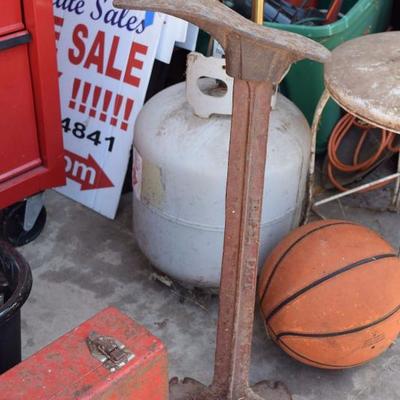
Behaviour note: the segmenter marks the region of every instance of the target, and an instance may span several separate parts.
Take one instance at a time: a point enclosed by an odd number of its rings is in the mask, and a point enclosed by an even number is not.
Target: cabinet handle
[[[32,38],[29,32],[25,31],[14,34],[13,34],[2,37],[0,37],[0,51],[8,50],[8,49],[21,45],[26,44],[31,42]]]

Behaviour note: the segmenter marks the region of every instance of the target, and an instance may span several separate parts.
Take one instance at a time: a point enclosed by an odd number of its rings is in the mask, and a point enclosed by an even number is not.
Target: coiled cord
[[[328,148],[328,164],[327,173],[330,180],[334,187],[345,193],[348,189],[342,185],[334,175],[334,169],[338,170],[345,173],[367,172],[376,163],[387,150],[396,153],[400,152],[400,146],[395,146],[396,134],[392,132],[382,129],[380,133],[380,139],[378,148],[374,154],[364,161],[360,161],[361,152],[368,135],[374,127],[357,119],[355,116],[347,113],[338,123],[335,127],[330,138]],[[353,126],[362,129],[361,134],[353,155],[352,164],[346,164],[341,161],[338,156],[338,150],[343,140],[350,131]],[[378,185],[374,185],[370,188],[363,192],[377,189],[388,184],[388,183]]]

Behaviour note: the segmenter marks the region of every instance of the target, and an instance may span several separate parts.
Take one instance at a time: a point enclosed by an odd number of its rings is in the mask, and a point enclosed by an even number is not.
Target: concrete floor
[[[205,308],[189,301],[185,301],[158,282],[151,279],[153,271],[149,263],[136,246],[131,230],[131,203],[129,194],[122,199],[120,211],[116,221],[110,221],[52,191],[47,194],[48,225],[39,239],[21,250],[33,269],[34,284],[31,296],[23,311],[23,350],[25,358],[109,305],[118,307],[144,325],[165,342],[169,351],[171,376],[190,376],[205,383],[211,381],[215,341],[215,331],[217,316],[217,298],[203,295],[200,299]],[[251,380],[255,382],[266,378],[284,381],[294,395],[294,400],[398,400],[400,396],[400,345],[394,345],[385,355],[363,367],[345,371],[324,371],[305,366],[293,360],[267,339],[261,321],[257,316],[254,338],[254,351]],[[389,191],[384,190],[374,194],[357,196],[321,209],[322,213],[328,217],[345,218],[363,223],[379,231],[397,248],[400,242],[400,215],[369,210],[371,206],[385,206]]]

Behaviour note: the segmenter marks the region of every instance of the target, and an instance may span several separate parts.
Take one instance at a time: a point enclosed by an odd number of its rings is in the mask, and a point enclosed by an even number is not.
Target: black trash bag
[[[21,309],[30,295],[32,284],[32,275],[30,267],[21,255],[10,245],[4,241],[0,241],[0,374],[5,372],[16,365],[21,362]]]

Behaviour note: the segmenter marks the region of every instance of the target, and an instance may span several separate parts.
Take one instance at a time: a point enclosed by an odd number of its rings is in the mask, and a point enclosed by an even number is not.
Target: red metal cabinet
[[[0,183],[4,182],[41,164],[34,101],[30,71],[28,44],[21,42],[28,41],[31,36],[25,31],[0,37],[0,46],[6,42],[13,43],[20,42],[18,45],[0,51],[0,69],[1,73],[0,84],[0,109],[2,113],[0,120]]]
[[[8,0],[7,3],[3,3],[1,8],[0,19],[0,35],[4,35],[10,33],[19,31],[23,29],[24,27],[22,16],[21,0]]]
[[[1,5],[0,20],[0,209],[48,188],[65,184],[64,159],[60,121],[60,112],[53,15],[51,0],[8,0]]]

